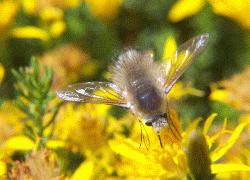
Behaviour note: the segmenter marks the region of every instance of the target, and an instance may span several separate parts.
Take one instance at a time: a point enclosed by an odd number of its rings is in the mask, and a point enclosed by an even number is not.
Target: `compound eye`
[[[167,118],[167,113],[164,113],[159,116],[162,118]]]
[[[152,126],[152,121],[148,121],[144,123],[147,125],[148,126]]]

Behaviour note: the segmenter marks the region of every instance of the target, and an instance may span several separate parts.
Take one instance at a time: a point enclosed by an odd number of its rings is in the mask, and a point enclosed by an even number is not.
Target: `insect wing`
[[[67,101],[83,102],[97,104],[102,104],[115,105],[125,107],[127,107],[127,103],[125,99],[121,95],[120,89],[114,84],[109,82],[85,82],[87,83],[82,83],[74,84],[70,85],[64,89],[57,91],[57,95],[61,98]]]
[[[165,75],[165,83],[164,85],[165,89],[165,93],[167,93],[170,91],[174,84],[178,79],[185,71],[194,61],[199,54],[204,50],[208,42],[209,36],[209,34],[204,34],[197,36],[189,40],[180,46],[177,50],[166,62],[163,66],[163,70]]]

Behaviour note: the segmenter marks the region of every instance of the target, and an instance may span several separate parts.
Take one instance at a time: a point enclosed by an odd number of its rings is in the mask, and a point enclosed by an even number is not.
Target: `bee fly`
[[[61,98],[67,101],[72,101],[98,104],[101,103],[129,108],[136,117],[141,117],[144,123],[149,126],[152,126],[157,133],[164,127],[171,126],[171,121],[168,114],[167,102],[164,98],[166,94],[170,91],[173,86],[178,79],[193,62],[196,57],[201,53],[206,46],[209,38],[209,34],[203,34],[193,38],[181,45],[169,59],[160,64],[154,61],[152,56],[148,53],[139,52],[133,49],[130,49],[121,54],[115,64],[110,69],[112,76],[112,82],[88,82],[70,85],[64,89],[57,92],[57,95]]]

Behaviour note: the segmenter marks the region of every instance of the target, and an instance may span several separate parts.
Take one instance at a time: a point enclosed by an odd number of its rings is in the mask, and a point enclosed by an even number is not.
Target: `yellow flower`
[[[18,38],[22,38],[33,39],[33,38],[38,39],[45,41],[49,40],[51,38],[57,38],[61,36],[65,31],[66,30],[66,26],[64,20],[64,10],[70,8],[74,8],[80,5],[81,1],[79,0],[68,1],[66,0],[61,1],[55,0],[46,1],[34,0],[23,0],[21,1],[25,14],[30,15],[38,17],[41,22],[42,26],[36,27],[22,27],[26,29],[14,29],[14,34],[13,32],[14,37]]]
[[[177,82],[173,87],[171,91],[169,92],[168,97],[171,99],[175,99],[177,100],[187,95],[199,96],[203,96],[204,94],[204,92],[200,90],[196,89],[191,86],[191,84],[186,85],[185,86],[183,82]]]
[[[56,21],[51,24],[50,29],[50,33],[53,38],[57,38],[61,36],[65,31],[66,30],[66,26],[64,21],[62,21],[58,20],[60,21]]]
[[[249,13],[250,9],[250,4],[248,0],[241,0],[237,1],[231,0],[207,0],[208,3],[212,6],[214,13],[231,18],[239,23],[244,27],[248,29],[250,28],[250,17]],[[196,14],[203,8],[206,2],[205,0],[178,0],[173,6],[170,10],[168,14],[168,19],[173,22],[177,22]]]
[[[85,68],[89,67],[89,58],[87,54],[76,46],[71,44],[65,44],[49,51],[42,55],[39,59],[39,66],[42,68],[44,65],[52,68],[54,72],[54,78],[52,86],[53,89],[56,89],[61,88],[72,82],[76,81],[79,77],[83,75],[84,73]],[[92,70],[96,70],[93,67]]]
[[[182,20],[187,17],[189,17],[198,13],[205,4],[205,0],[178,0],[173,6],[170,10],[168,14],[168,19],[173,22],[177,22]]]
[[[48,7],[43,9],[42,9],[40,13],[40,16],[41,20],[46,21],[44,22],[49,21],[58,20],[62,19],[64,15],[63,13],[64,13],[62,9],[55,7]]]
[[[80,165],[73,175],[72,174],[71,180],[81,180],[79,179],[89,180],[91,179],[94,173],[94,162],[92,161],[86,161]]]
[[[79,150],[86,151],[93,151],[104,145],[105,139],[107,138],[104,130],[105,118],[107,115],[107,111],[110,107],[106,105],[96,105],[96,106],[89,104],[84,105],[74,106],[74,104],[68,103],[60,109],[58,116],[57,123],[55,131],[55,135],[60,139],[65,140],[73,145],[77,146]]]
[[[208,0],[208,2],[212,5],[213,9],[214,12],[219,15],[225,16],[231,18],[239,23],[244,27],[248,29],[250,29],[250,4],[248,0],[240,0],[236,1],[232,0]]]
[[[170,58],[173,53],[174,55],[175,50],[176,52],[177,46],[174,36],[173,38],[173,36],[169,36],[165,41],[163,50],[164,52],[163,51],[163,55],[162,59],[164,60],[168,60],[168,58]]]
[[[7,171],[7,164],[5,162],[1,161],[0,162],[0,179],[6,179]]]
[[[116,15],[118,12],[120,6],[122,5],[123,1],[124,0],[85,0],[86,4],[89,6],[91,13],[102,20],[106,20],[113,19]]]
[[[0,124],[1,128],[0,135],[0,179],[6,175],[7,168],[7,164],[6,163],[10,161],[10,158],[12,154],[15,150],[10,148],[7,146],[8,140],[12,138],[12,137],[21,133],[23,127],[20,120],[23,118],[23,114],[15,107],[13,102],[9,101],[5,101],[0,107]]]
[[[116,161],[114,153],[111,150],[108,145],[108,138],[112,135],[110,130],[115,130],[110,128],[114,126],[110,123],[118,123],[113,121],[113,119],[109,120],[108,113],[110,106],[104,105],[98,105],[86,104],[77,106],[71,103],[69,103],[62,107],[58,115],[57,121],[55,129],[55,137],[59,139],[64,140],[68,146],[72,151],[76,151],[80,152],[84,155],[85,159],[82,163],[72,175],[72,179],[106,179],[105,177],[112,174],[115,171],[112,164]],[[117,127],[115,131],[118,132],[119,127]]]
[[[13,21],[18,9],[18,2],[17,2],[13,0],[4,0],[0,2],[0,29],[1,37],[4,32],[5,34],[6,29],[12,22]]]
[[[40,0],[22,0],[21,2],[24,12],[29,15],[35,15],[33,14],[37,13],[38,7],[38,1]]]
[[[33,152],[30,156],[26,158],[24,162],[15,162],[15,163],[12,169],[11,175],[11,179],[59,179],[59,169],[54,161],[49,157],[51,156],[48,150],[42,150],[37,152]]]
[[[13,29],[11,33],[13,37],[17,38],[28,39],[37,39],[45,41],[49,40],[49,34],[44,30],[34,26],[25,26],[23,27],[18,27]]]
[[[172,130],[166,129],[161,133],[161,140],[164,148],[161,148],[157,136],[152,129],[145,127],[151,143],[142,147],[131,139],[120,136],[115,137],[114,139],[109,141],[110,146],[112,150],[122,156],[121,163],[117,165],[117,172],[119,176],[129,178],[127,179],[142,178],[166,179],[170,178],[175,179],[181,179],[188,175],[189,171],[186,158],[186,153],[185,149],[191,133],[194,129],[198,128],[198,125],[201,119],[197,119],[190,124],[184,132],[178,127],[179,121],[176,116],[173,120]],[[216,133],[208,136],[208,131],[216,115],[212,114],[205,122],[205,124],[202,133],[205,138],[210,152],[209,156],[212,162],[211,167],[212,174],[229,173],[236,171],[250,171],[250,167],[242,164],[228,163],[215,163],[224,156],[227,152],[235,143],[239,137],[243,129],[246,127],[247,123],[241,123],[232,131],[227,130],[225,126]],[[215,141],[223,136],[226,133],[230,134],[229,139],[220,144],[216,145]],[[177,137],[177,133],[182,133],[182,141]],[[136,133],[140,134],[140,130]]]
[[[5,71],[3,66],[0,62],[0,85],[2,82],[4,77]]]
[[[77,7],[81,4],[81,0],[70,0],[72,1],[67,0],[63,0],[63,4],[62,2],[64,8],[75,8]]]
[[[247,129],[245,130],[237,141],[236,143],[228,152],[224,157],[225,161],[239,163],[243,163],[249,166],[250,165],[250,161],[249,152],[250,154],[249,147],[249,140],[250,130],[250,126],[247,126]],[[231,177],[228,176],[228,174],[222,174],[217,178],[232,179],[248,179],[249,175],[250,177],[250,172],[242,172],[241,171],[233,173]],[[240,117],[239,122],[244,123],[250,123],[250,114],[245,114]],[[225,139],[221,139],[222,142]]]
[[[39,0],[21,0],[21,3],[25,13],[29,15],[40,15],[44,13],[43,11],[45,11],[46,16],[51,17],[51,15],[60,15],[58,16],[53,16],[56,17],[61,17],[61,13],[59,11],[60,11],[64,9],[74,8],[79,6],[81,2],[80,0],[70,0],[72,1],[66,0],[51,0],[47,1]],[[58,11],[58,9],[59,9],[61,10]]]
[[[250,100],[249,98],[250,94],[249,90],[250,86],[249,77],[250,79],[250,69],[249,67],[240,73],[235,75],[231,78],[227,80],[219,82],[218,84],[213,84],[211,87],[211,91],[210,97],[209,95],[210,100],[220,101],[229,104],[238,109],[244,112],[250,113]]]

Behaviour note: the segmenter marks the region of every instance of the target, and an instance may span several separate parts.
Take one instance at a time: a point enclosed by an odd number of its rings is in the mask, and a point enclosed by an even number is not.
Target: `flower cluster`
[[[250,69],[249,65],[250,45],[249,33],[250,25],[250,0],[179,0],[173,1],[135,0],[3,0],[0,3],[0,160],[0,179],[77,180],[108,179],[208,179],[249,179],[250,175],[250,90]],[[91,81],[105,81],[110,78],[109,66],[119,53],[130,47],[138,48],[152,56],[157,63],[165,65],[169,63],[181,43],[196,35],[209,32],[211,38],[203,54],[188,68],[182,69],[187,71],[175,84],[164,100],[168,101],[168,125],[156,133],[152,127],[145,125],[140,117],[135,117],[129,110],[109,105],[65,102],[56,97],[56,91],[70,84]],[[192,59],[192,50],[184,45],[186,51],[181,51],[177,60],[184,59],[188,53]],[[186,63],[180,60],[176,66]],[[174,73],[176,69],[174,68],[169,72]]]

